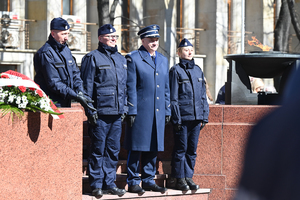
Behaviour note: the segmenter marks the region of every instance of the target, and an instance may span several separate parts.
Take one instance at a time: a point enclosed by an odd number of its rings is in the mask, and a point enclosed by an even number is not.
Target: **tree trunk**
[[[293,0],[287,0],[288,5],[290,13],[292,23],[297,37],[300,42],[300,28],[299,21],[297,17],[297,13],[296,13],[294,5],[295,5],[295,1]]]
[[[110,18],[110,22],[113,26],[114,22],[115,17],[113,16],[115,16],[115,12],[117,5],[119,2],[119,0],[114,0],[113,4],[111,5]]]
[[[97,0],[98,17],[99,23],[99,27],[103,26],[102,25],[110,23],[109,12],[109,0]]]
[[[98,17],[99,23],[99,27],[100,27],[105,24],[107,24],[109,23],[113,25],[115,12],[117,4],[119,3],[119,0],[114,0],[110,10],[109,12],[109,0],[97,0]]]
[[[275,37],[274,46],[274,51],[278,51],[287,52],[288,44],[288,40],[290,24],[291,19],[288,6],[287,4],[287,0],[282,0],[282,2],[279,15],[274,32],[274,39]]]

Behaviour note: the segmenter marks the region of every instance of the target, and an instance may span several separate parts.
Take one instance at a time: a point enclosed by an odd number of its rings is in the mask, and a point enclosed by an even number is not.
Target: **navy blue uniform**
[[[136,117],[132,127],[127,130],[125,138],[125,146],[129,151],[127,166],[128,166],[128,185],[130,186],[139,184],[141,180],[139,176],[139,160],[141,154],[142,158],[141,164],[142,166],[142,176],[143,186],[152,185],[155,183],[153,179],[156,171],[155,164],[158,151],[164,151],[164,139],[165,117],[171,115],[170,106],[170,95],[168,71],[169,71],[167,58],[156,51],[156,66],[147,50],[142,46],[137,50],[126,55],[128,70],[128,79],[127,83],[128,97],[128,115],[135,115]]]
[[[89,125],[90,134],[92,143],[92,153],[89,160],[90,182],[92,189],[100,188],[105,189],[110,189],[116,187],[114,182],[116,177],[116,167],[118,160],[118,156],[120,149],[120,140],[122,128],[121,119],[121,115],[126,112],[126,92],[127,68],[126,59],[121,54],[117,52],[117,48],[111,48],[104,44],[99,43],[98,49],[94,50],[83,57],[81,69],[81,75],[84,87],[88,95],[91,96],[94,101],[93,105],[97,110],[98,118],[96,126]],[[88,116],[94,114],[92,111],[88,110],[87,113]]]
[[[174,133],[175,142],[172,163],[172,176],[175,178],[186,178],[184,177],[192,178],[194,171],[196,157],[196,153],[199,134],[200,132],[201,122],[208,122],[209,106],[206,97],[206,89],[203,72],[202,72],[201,68],[194,64],[194,60],[191,61],[180,59],[180,63],[172,67],[169,72],[170,80],[170,93],[172,117],[171,120],[173,124],[181,124],[182,129]]]
[[[34,80],[49,97],[50,97],[57,107],[71,107],[71,99],[75,99],[79,91],[84,92],[82,81],[80,77],[80,72],[78,68],[75,60],[72,56],[71,52],[67,45],[58,43],[50,34],[48,40],[37,52],[34,57],[34,66],[36,74]]]

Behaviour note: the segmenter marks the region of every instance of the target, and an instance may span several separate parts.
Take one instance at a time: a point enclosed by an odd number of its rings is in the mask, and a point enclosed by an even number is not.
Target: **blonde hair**
[[[183,47],[178,47],[177,50],[177,55],[181,58],[179,54],[179,52],[180,54],[183,50],[182,51]]]
[[[261,88],[259,89],[264,88],[264,83],[262,79],[260,78],[254,78],[253,82],[252,80],[251,88],[253,93],[257,93],[258,92],[257,89],[259,88]]]

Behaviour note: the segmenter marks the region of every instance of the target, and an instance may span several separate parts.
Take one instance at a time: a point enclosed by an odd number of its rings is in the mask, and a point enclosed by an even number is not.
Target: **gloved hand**
[[[124,112],[121,116],[121,122],[123,122],[126,117],[126,114]]]
[[[177,132],[178,132],[182,130],[182,128],[181,124],[175,124],[173,127],[176,133]]]
[[[171,118],[171,116],[165,116],[165,125],[169,123]]]
[[[89,116],[88,117],[88,123],[94,126],[96,126],[98,117],[97,113],[96,113],[94,114],[93,114]]]
[[[127,115],[126,118],[127,118],[127,122],[130,127],[132,127],[135,120],[135,115]]]
[[[207,123],[207,122],[202,121],[202,123],[200,129],[201,131]]]
[[[93,103],[94,101],[87,96],[85,96],[81,91],[79,92],[78,93],[75,100],[79,102],[84,108],[89,109],[94,112],[96,111],[96,109],[88,104],[89,103]]]

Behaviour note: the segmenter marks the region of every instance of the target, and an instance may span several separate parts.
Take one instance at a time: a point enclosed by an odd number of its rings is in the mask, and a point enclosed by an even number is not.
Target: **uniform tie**
[[[155,60],[155,56],[151,56],[152,60],[156,66]]]

